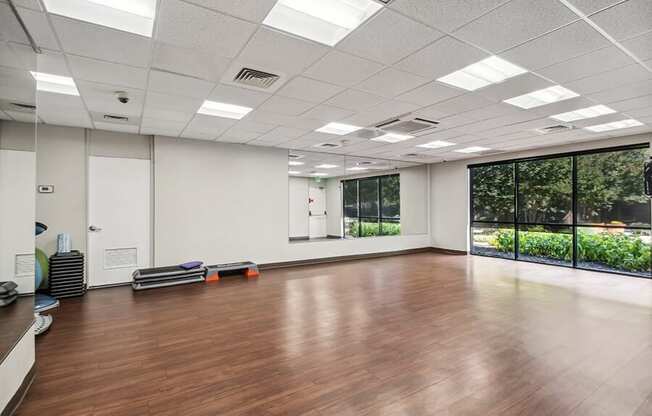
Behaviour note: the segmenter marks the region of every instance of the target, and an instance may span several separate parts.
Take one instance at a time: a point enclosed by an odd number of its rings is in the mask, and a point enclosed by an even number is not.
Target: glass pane
[[[651,238],[649,230],[636,230],[621,228],[577,227],[578,236],[577,261],[578,267],[597,270],[621,272],[650,277]]]
[[[381,177],[380,180],[382,201],[381,208],[381,216],[384,218],[400,218],[400,182],[399,175]]]
[[[394,220],[382,219],[380,229],[380,235],[401,235],[401,228],[400,221]]]
[[[560,226],[526,226],[519,227],[518,244],[518,255],[519,259],[543,263],[559,265],[572,265],[572,228]]]
[[[344,233],[345,237],[358,237],[359,235],[359,224],[357,218],[345,217],[344,220]]]
[[[519,223],[555,223],[572,224],[572,157],[560,158],[521,162],[518,163],[519,191],[518,199]]]
[[[650,223],[650,199],[644,195],[644,180],[643,173],[644,163],[647,158],[648,148],[577,156],[577,174],[578,182],[577,187],[578,223],[601,225],[611,224],[648,227]]]
[[[513,222],[514,208],[514,199],[513,164],[499,164],[501,165],[485,166],[471,168],[471,178],[473,201],[473,217],[474,221],[490,221]]]
[[[378,217],[379,213],[378,206],[378,178],[371,178],[369,179],[365,179],[359,180],[360,215],[366,217]]]
[[[472,254],[477,254],[514,259],[514,226],[507,224],[474,224],[472,228],[472,245],[471,250]]]
[[[344,213],[344,217],[358,217],[358,200],[357,194],[358,184],[355,180],[353,181],[343,181],[343,195]]]
[[[377,219],[371,219],[361,218],[360,229],[360,233],[359,237],[367,237],[376,236],[380,235],[380,226]]]

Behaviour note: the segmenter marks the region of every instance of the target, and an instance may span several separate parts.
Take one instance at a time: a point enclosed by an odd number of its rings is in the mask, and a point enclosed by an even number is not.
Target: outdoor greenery
[[[384,235],[400,235],[401,231],[400,227],[400,223],[392,223],[384,222],[380,225],[376,222],[367,222],[363,221],[359,230],[358,225],[358,221],[351,222],[350,235],[352,237],[366,237]]]
[[[651,252],[651,247],[637,236],[620,231],[616,232],[605,231],[597,233],[593,233],[578,229],[578,261],[583,262],[600,264],[614,269],[632,272],[646,272],[650,270]],[[557,260],[572,261],[572,235],[565,233],[554,233],[542,231],[520,231],[519,236],[519,254]],[[488,241],[490,245],[500,252],[512,253],[514,249],[514,229],[498,229]]]

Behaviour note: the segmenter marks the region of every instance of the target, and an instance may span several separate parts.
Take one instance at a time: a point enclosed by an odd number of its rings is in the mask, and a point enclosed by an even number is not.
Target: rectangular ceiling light
[[[301,173],[302,172],[294,170],[290,170],[289,169],[288,174],[293,175],[297,175]]]
[[[585,127],[585,129],[594,132],[602,132],[626,128],[641,126],[644,124],[634,119],[625,119],[627,120],[622,120],[609,123],[602,124]]]
[[[315,130],[317,132],[338,135],[345,135],[356,131],[361,129],[362,127],[351,125],[339,123],[332,122],[325,125],[320,128]]]
[[[474,153],[486,151],[490,150],[489,148],[478,146],[472,146],[470,147],[464,148],[462,149],[454,150],[454,152],[463,153]]]
[[[472,91],[491,84],[499,83],[509,78],[528,72],[526,69],[522,68],[496,56],[492,56],[459,70],[437,79],[437,81],[467,90]]]
[[[433,141],[428,143],[417,145],[417,147],[419,147],[431,149],[436,149],[455,145],[455,143],[445,141],[441,141],[437,140],[439,141]]]
[[[197,113],[213,116],[234,119],[241,119],[252,110],[252,108],[229,104],[205,100]]]
[[[289,161],[288,164],[290,166],[299,166],[304,164],[304,162],[294,161]]]
[[[40,91],[69,95],[80,96],[74,80],[70,77],[56,75],[45,73],[30,71],[31,74],[37,82],[37,90]]]
[[[59,15],[144,36],[151,37],[153,29],[156,7],[156,0],[44,0],[44,5],[48,12]]]
[[[315,168],[320,169],[330,169],[338,167],[338,165],[328,164],[322,164],[315,166]]]
[[[309,175],[314,176],[328,176],[328,174],[327,173],[319,172],[314,172]]]
[[[369,140],[375,141],[379,141],[391,143],[395,143],[403,141],[414,138],[414,137],[415,136],[392,133],[387,133],[383,135]]]
[[[363,167],[358,166],[354,166],[346,169],[348,171],[363,171],[368,169]]]
[[[598,117],[604,115],[615,113],[616,111],[606,106],[602,105],[598,105],[589,107],[567,112],[554,115],[549,117],[563,122],[570,122],[584,119],[588,119]]]
[[[524,109],[529,109],[565,100],[579,96],[580,95],[559,85],[554,86],[539,90],[519,96],[504,100],[504,102]]]
[[[334,46],[341,40],[380,9],[381,5],[371,0],[278,0],[264,20],[262,24],[330,46]]]

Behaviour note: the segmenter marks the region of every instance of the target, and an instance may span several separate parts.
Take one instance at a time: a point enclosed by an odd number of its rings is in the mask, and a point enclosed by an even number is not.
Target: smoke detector
[[[375,127],[383,131],[393,133],[415,135],[436,128],[439,122],[418,117],[415,117],[410,114],[405,114],[405,115],[386,120],[376,125]]]

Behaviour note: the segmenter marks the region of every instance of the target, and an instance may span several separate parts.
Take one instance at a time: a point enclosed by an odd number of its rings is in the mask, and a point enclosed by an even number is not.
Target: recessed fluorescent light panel
[[[490,150],[489,148],[478,146],[472,146],[466,148],[455,150],[453,151],[460,153],[474,153],[486,151]]]
[[[295,175],[299,174],[302,172],[294,170],[290,170],[289,169],[288,174]]]
[[[48,12],[128,32],[148,37],[152,36],[156,5],[156,0],[44,0],[44,4]]]
[[[570,122],[584,119],[588,119],[598,117],[604,115],[615,113],[616,111],[606,106],[602,105],[597,105],[595,106],[589,107],[567,112],[550,116],[551,118],[565,122]]]
[[[509,78],[528,72],[528,71],[522,68],[496,56],[492,56],[459,70],[437,79],[437,81],[467,90],[472,91],[491,84],[499,83]]]
[[[356,166],[345,169],[348,171],[362,171],[367,170],[367,168]]]
[[[312,176],[328,176],[328,174],[327,173],[319,172],[315,172],[310,174]]]
[[[79,93],[73,78],[45,73],[29,71],[37,83],[37,90],[40,91],[69,95],[79,96]]]
[[[362,127],[351,125],[339,123],[331,122],[318,129],[314,130],[317,132],[338,135],[345,135],[356,131],[361,129]]]
[[[213,116],[234,119],[241,119],[252,110],[252,108],[229,104],[205,100],[197,113]]]
[[[634,119],[625,119],[627,120],[622,120],[614,122],[596,125],[585,127],[585,129],[594,132],[602,132],[626,128],[641,126],[644,124]]]
[[[395,143],[403,141],[414,138],[414,136],[409,135],[405,135],[393,133],[388,133],[381,136],[370,139],[370,140],[375,141],[379,141],[391,143]]]
[[[416,146],[419,147],[431,149],[436,149],[455,145],[455,143],[444,141],[433,141],[431,142],[419,145]]]
[[[529,109],[565,100],[579,96],[580,95],[561,86],[558,85],[535,91],[530,93],[504,100],[504,102],[524,109]]]
[[[264,20],[263,24],[330,46],[334,46],[347,35],[380,9],[381,5],[371,0],[278,0]]]
[[[289,161],[288,164],[290,166],[297,166],[304,165],[304,162],[294,161]]]
[[[330,169],[338,167],[338,165],[328,164],[322,164],[315,166],[315,168],[320,169]]]

